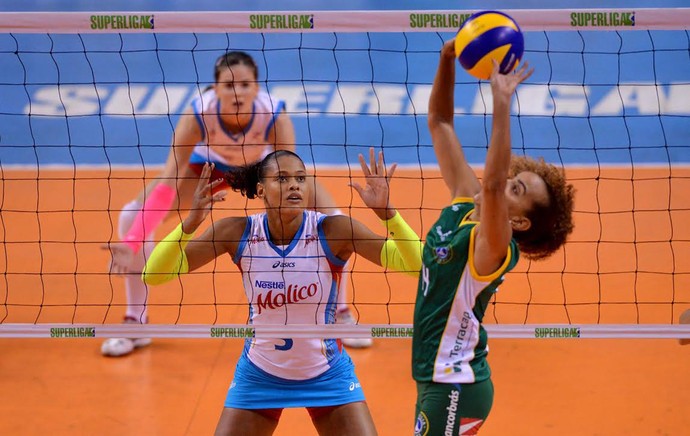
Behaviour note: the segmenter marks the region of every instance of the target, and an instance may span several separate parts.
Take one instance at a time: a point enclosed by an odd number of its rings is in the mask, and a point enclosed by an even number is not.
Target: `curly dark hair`
[[[519,173],[527,171],[535,173],[543,179],[546,185],[548,194],[548,204],[537,204],[528,212],[527,217],[531,222],[530,228],[524,231],[513,231],[513,236],[517,242],[521,252],[530,260],[543,260],[550,256],[562,246],[572,232],[574,227],[572,216],[575,190],[572,184],[566,182],[565,174],[563,170],[545,162],[543,158],[535,159],[524,156],[513,156],[510,169],[510,176],[513,177]]]
[[[225,177],[226,181],[233,191],[239,192],[244,196],[250,199],[257,198],[257,183],[264,179],[265,173],[267,169],[270,165],[276,164],[278,158],[282,156],[291,156],[296,158],[303,162],[301,158],[295,153],[291,151],[281,149],[270,153],[262,160],[248,165],[233,167],[225,173]]]

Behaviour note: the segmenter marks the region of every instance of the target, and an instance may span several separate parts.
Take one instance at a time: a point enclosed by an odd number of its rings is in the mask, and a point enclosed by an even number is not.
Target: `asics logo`
[[[288,262],[276,261],[272,266],[273,269],[279,268],[294,268],[295,266],[295,262]]]
[[[361,384],[357,382],[358,383],[352,382],[351,382],[349,386],[349,390],[352,391],[356,390],[354,389],[359,389],[361,388]]]

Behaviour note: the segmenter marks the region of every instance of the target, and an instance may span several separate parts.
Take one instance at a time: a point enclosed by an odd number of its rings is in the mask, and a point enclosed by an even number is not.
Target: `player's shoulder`
[[[215,222],[214,227],[216,234],[220,240],[239,240],[245,229],[249,221],[248,217],[241,217],[225,217]]]
[[[192,99],[188,109],[194,112],[199,113],[205,113],[214,110],[216,107],[215,101],[217,100],[217,97],[215,89],[212,85],[200,91]]]
[[[324,234],[327,238],[337,236],[346,233],[351,233],[352,225],[352,220],[349,216],[343,215],[328,215],[320,218],[319,220]]]
[[[470,197],[457,196],[453,199],[448,207],[452,209],[453,212],[460,213],[466,213],[470,211],[474,210],[475,206],[474,199]]]
[[[352,221],[350,217],[346,215],[340,214],[331,215],[327,215],[316,212],[314,212],[316,218],[324,224],[324,225],[328,223],[328,225],[333,226],[339,226],[348,225]]]
[[[280,99],[273,96],[264,90],[259,90],[259,91],[255,99],[255,111],[262,113],[278,113],[282,111],[284,107],[284,102]]]

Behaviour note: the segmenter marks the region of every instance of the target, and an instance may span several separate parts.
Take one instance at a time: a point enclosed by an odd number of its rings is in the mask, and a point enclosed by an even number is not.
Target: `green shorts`
[[[494,391],[490,378],[480,382],[472,384],[463,384],[417,383],[417,392],[415,432],[415,436],[458,435],[475,435],[490,413],[493,401]]]

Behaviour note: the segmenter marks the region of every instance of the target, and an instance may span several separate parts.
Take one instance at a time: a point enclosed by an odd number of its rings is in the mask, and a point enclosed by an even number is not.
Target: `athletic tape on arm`
[[[142,272],[142,281],[147,284],[152,285],[157,285],[165,283],[171,280],[180,274],[186,274],[189,270],[185,248],[194,235],[184,233],[182,229],[182,222],[176,228],[165,237],[162,241],[157,244],[150,256]]]
[[[388,239],[384,244],[381,251],[381,263],[384,268],[389,268],[398,271],[404,272],[409,275],[417,276],[422,266],[422,244],[420,238],[416,233],[407,223],[397,211],[393,218],[381,222],[387,227],[388,233]]]

